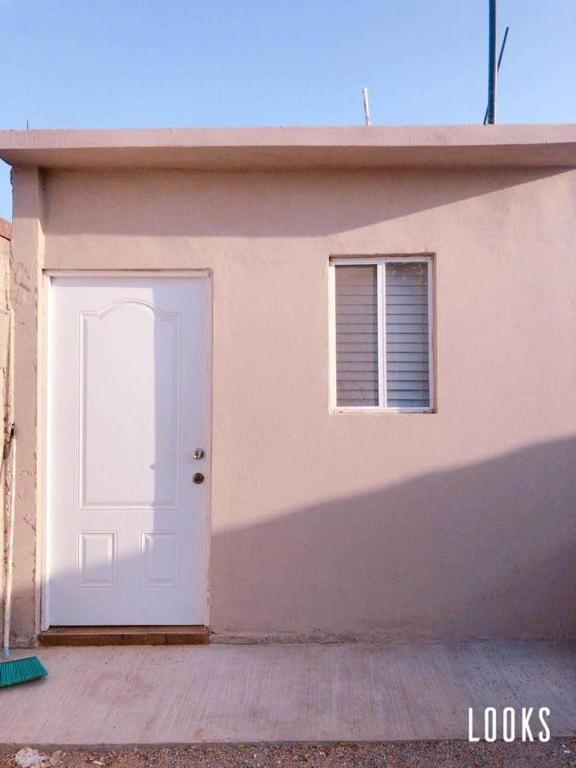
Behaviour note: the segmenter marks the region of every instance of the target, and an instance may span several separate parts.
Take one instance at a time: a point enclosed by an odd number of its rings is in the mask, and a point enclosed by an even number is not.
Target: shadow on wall
[[[375,491],[294,510],[266,523],[242,527],[211,535],[211,627],[217,638],[225,640],[405,640],[428,639],[456,640],[510,638],[554,639],[576,637],[576,438],[542,443],[466,467],[431,473]],[[18,603],[29,604],[34,592],[32,588],[15,596],[15,636],[19,645],[30,644],[31,638],[18,632]],[[60,574],[58,588],[65,592],[79,576],[75,573]],[[124,572],[139,570],[136,559],[118,564]],[[165,600],[164,590],[150,590],[149,600]],[[156,515],[154,527],[162,527],[161,515]]]
[[[211,627],[221,636],[327,639],[376,638],[392,639],[561,638],[576,636],[576,440],[571,438],[542,443],[469,466],[428,474],[372,492],[297,509],[272,521],[213,535],[211,555]]]
[[[354,170],[350,171],[280,172],[261,173],[251,172],[129,171],[61,171],[49,174],[46,180],[46,230],[53,236],[96,233],[104,235],[178,237],[304,237],[329,235],[395,219],[567,173],[565,169],[409,169]]]

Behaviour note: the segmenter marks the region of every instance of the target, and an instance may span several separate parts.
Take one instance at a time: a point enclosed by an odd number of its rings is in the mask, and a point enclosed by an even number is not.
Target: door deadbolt
[[[196,460],[199,460],[205,457],[205,453],[203,449],[195,449],[192,454],[192,458]]]
[[[195,473],[193,476],[193,481],[195,484],[199,484],[203,483],[205,478],[203,473]]]

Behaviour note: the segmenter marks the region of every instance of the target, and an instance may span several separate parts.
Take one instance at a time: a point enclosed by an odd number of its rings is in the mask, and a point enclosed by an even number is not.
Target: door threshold
[[[201,625],[175,625],[165,626],[151,625],[149,626],[62,626],[52,627],[39,633],[39,643],[43,646],[69,646],[140,645],[193,645],[208,644],[210,633],[208,627]]]

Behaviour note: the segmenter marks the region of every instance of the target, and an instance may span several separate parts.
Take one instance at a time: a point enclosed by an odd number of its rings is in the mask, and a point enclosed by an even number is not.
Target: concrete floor
[[[221,645],[186,647],[49,648],[38,651],[50,674],[44,681],[0,690],[0,743],[51,744],[101,744],[124,743],[407,740],[467,738],[467,715],[470,705],[479,713],[487,706],[549,707],[552,736],[568,736],[576,733],[576,643],[518,642],[449,644],[424,643],[304,645]]]

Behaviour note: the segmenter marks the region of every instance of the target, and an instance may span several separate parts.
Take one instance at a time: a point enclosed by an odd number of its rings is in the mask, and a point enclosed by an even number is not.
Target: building
[[[464,126],[112,131],[0,131],[0,157],[13,166],[14,208],[10,297],[14,316],[14,411],[18,434],[15,635],[25,645],[53,626],[147,625],[209,628],[215,640],[558,638],[575,634],[576,364],[576,126]]]

